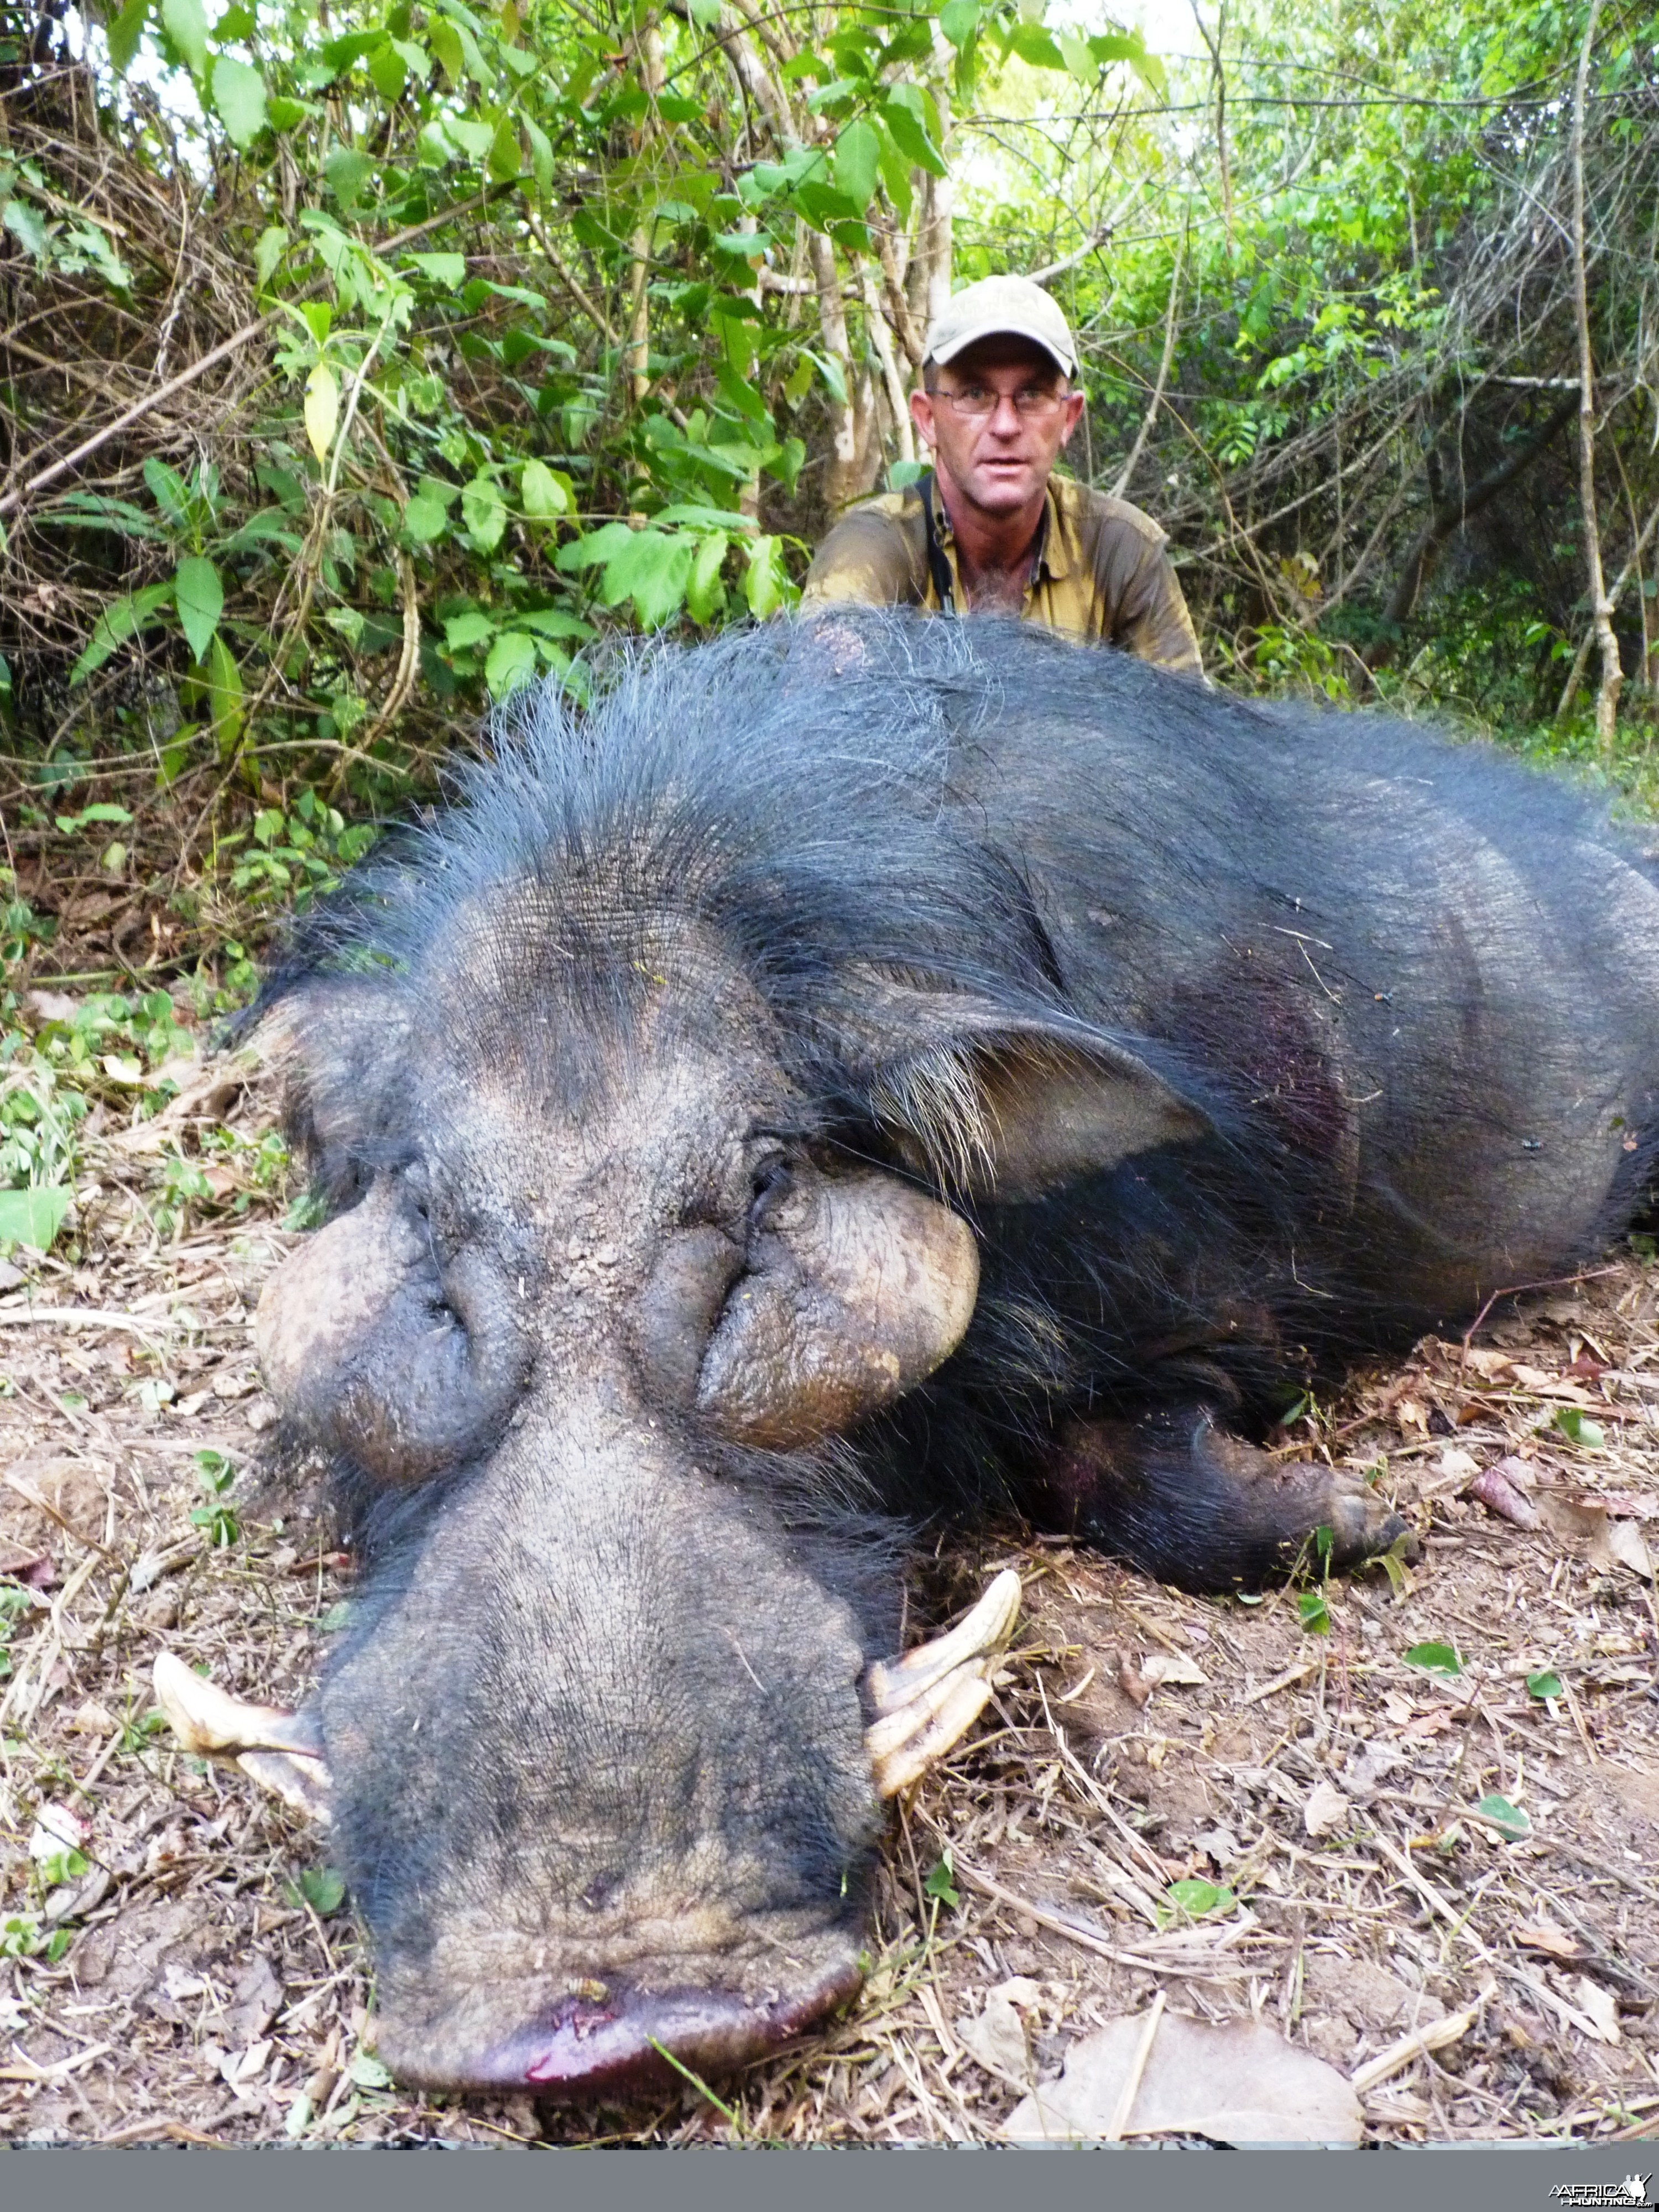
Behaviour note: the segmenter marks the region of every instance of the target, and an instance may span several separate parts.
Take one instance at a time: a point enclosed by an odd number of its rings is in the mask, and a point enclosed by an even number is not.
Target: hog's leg
[[[1331,1528],[1334,1567],[1348,1569],[1389,1548],[1407,1526],[1358,1480],[1316,1463],[1279,1462],[1217,1426],[1208,1407],[1185,1404],[1155,1409],[1133,1419],[1076,1419],[1061,1430],[1042,1467],[1035,1507],[1039,1520],[1127,1560],[1160,1581],[1194,1591],[1255,1589],[1282,1577],[1318,1527]]]

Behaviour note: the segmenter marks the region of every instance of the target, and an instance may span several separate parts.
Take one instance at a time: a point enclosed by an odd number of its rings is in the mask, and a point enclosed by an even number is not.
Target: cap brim
[[[939,366],[947,366],[965,350],[990,337],[1016,337],[1038,348],[1050,358],[1063,375],[1073,379],[1077,371],[1077,362],[1057,347],[1050,338],[1027,326],[1001,319],[972,327],[942,347],[935,346],[929,356]]]

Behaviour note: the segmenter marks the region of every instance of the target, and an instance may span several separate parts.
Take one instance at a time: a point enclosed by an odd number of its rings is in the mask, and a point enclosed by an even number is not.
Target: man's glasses
[[[963,416],[973,420],[991,416],[1005,396],[1011,398],[1018,415],[1026,420],[1042,419],[1062,409],[1066,397],[1049,388],[1024,387],[1007,396],[980,385],[970,385],[955,391],[938,386],[931,395],[935,400],[946,400]]]

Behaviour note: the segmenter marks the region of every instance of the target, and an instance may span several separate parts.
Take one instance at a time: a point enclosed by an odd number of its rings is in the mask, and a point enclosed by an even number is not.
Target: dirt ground
[[[24,2142],[994,2142],[1023,2094],[1054,2076],[1074,2038],[1164,1993],[1169,2014],[1214,2022],[1254,2018],[1352,2076],[1414,2027],[1469,2011],[1462,2033],[1364,2088],[1366,2141],[1613,2140],[1659,2133],[1659,1615],[1644,1542],[1659,1552],[1659,1263],[1626,1248],[1584,1279],[1498,1309],[1472,1347],[1425,1343],[1406,1367],[1304,1413],[1285,1446],[1372,1470],[1425,1539],[1419,1565],[1329,1586],[1322,1633],[1316,1597],[1287,1589],[1255,1603],[1182,1597],[1067,1545],[982,1539],[924,1568],[915,1611],[943,1619],[1008,1562],[1026,1579],[1018,1646],[987,1722],[894,1819],[880,1882],[872,1974],[848,2018],[709,2097],[690,2084],[649,2107],[540,2112],[527,2100],[419,2100],[398,2094],[373,2056],[373,1980],[320,1838],[238,1774],[180,1755],[154,1716],[149,1668],[164,1645],[260,1702],[297,1703],[313,1678],[348,1585],[327,1530],[299,1504],[246,1494],[270,1411],[254,1372],[250,1326],[261,1282],[294,1240],[268,1200],[219,1175],[221,1214],[161,1244],[140,1199],[155,1133],[106,1141],[78,1199],[83,1264],[0,1273],[0,2133]],[[268,1096],[216,1079],[166,1110],[186,1146],[220,1115],[251,1136],[269,1121]],[[1405,1656],[1424,1644],[1453,1646],[1461,1672],[1438,1674]],[[1184,1880],[1232,1893],[1182,1912],[1168,1893]]]

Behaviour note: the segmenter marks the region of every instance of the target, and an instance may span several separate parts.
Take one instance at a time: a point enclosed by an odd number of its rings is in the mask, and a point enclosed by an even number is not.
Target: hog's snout
[[[546,2003],[519,2029],[495,2037],[462,2008],[457,2015],[425,2022],[409,2038],[394,2008],[381,2017],[378,2051],[402,2081],[437,2091],[520,2091],[571,2101],[672,2087],[681,2067],[706,2078],[717,2077],[769,2054],[852,1999],[863,1978],[863,1962],[848,1944],[842,1954],[791,1980],[780,1974],[770,1989],[749,1994],[716,1986],[672,1986],[653,1989],[591,1980]]]

